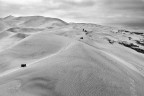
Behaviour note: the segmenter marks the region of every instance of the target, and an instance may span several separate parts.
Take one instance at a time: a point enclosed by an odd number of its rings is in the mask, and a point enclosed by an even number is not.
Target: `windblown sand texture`
[[[113,27],[104,26],[95,24],[77,23],[67,23],[59,19],[39,16],[28,16],[26,17],[8,17],[0,19],[0,96],[144,96],[144,33],[140,32],[132,32],[124,29],[120,29]],[[27,67],[22,68],[20,64],[27,64]]]

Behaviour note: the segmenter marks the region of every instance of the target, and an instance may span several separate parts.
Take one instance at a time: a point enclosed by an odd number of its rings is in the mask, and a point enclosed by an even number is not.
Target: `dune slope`
[[[11,28],[16,30],[13,33],[12,30],[3,31],[0,35],[0,49],[1,47],[0,56],[0,96],[144,96],[144,68],[143,61],[144,63],[143,43],[144,39],[143,38],[144,34],[137,32],[133,32],[123,29],[118,29],[116,28],[93,24],[75,23],[68,23],[64,24],[59,23],[58,19],[53,19],[56,26],[49,27],[53,24],[49,20],[47,21],[44,17],[38,16],[32,16],[28,17],[13,17],[9,19],[4,19],[8,22],[14,22],[10,20],[16,20],[20,22],[19,24],[13,23],[15,26]],[[26,64],[26,67],[21,67],[21,64]],[[27,31],[30,31],[34,34],[28,34]],[[44,29],[37,32],[38,28]]]

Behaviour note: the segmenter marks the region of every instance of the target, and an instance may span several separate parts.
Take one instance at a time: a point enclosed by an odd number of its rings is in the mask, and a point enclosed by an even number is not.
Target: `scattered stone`
[[[129,40],[133,39],[130,37],[129,37],[128,36]]]
[[[21,64],[21,67],[26,67],[26,64]]]
[[[83,37],[80,37],[80,39],[83,39]]]

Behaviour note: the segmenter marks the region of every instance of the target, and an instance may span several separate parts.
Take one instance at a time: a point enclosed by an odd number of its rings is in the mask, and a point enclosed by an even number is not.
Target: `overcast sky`
[[[134,25],[134,26],[140,24],[141,24],[142,27],[144,24],[144,0],[0,0],[0,17],[3,17],[9,15],[21,16],[22,15],[39,15],[51,17],[55,17],[60,18],[66,20],[70,22],[83,22],[102,23],[116,23]]]

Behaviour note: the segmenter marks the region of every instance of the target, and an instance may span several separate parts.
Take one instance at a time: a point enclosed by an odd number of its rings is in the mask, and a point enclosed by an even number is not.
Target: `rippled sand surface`
[[[0,96],[144,96],[144,68],[143,61],[144,63],[143,42],[143,33],[140,34],[121,29],[99,25],[94,24],[74,23],[67,23],[61,20],[57,19],[42,17],[15,17],[9,20],[3,20],[3,22],[11,22],[10,24],[6,23],[9,28],[8,28],[0,33]],[[21,64],[26,64],[26,67],[21,67]],[[42,30],[37,30],[38,27]],[[26,32],[23,30],[25,28]]]

